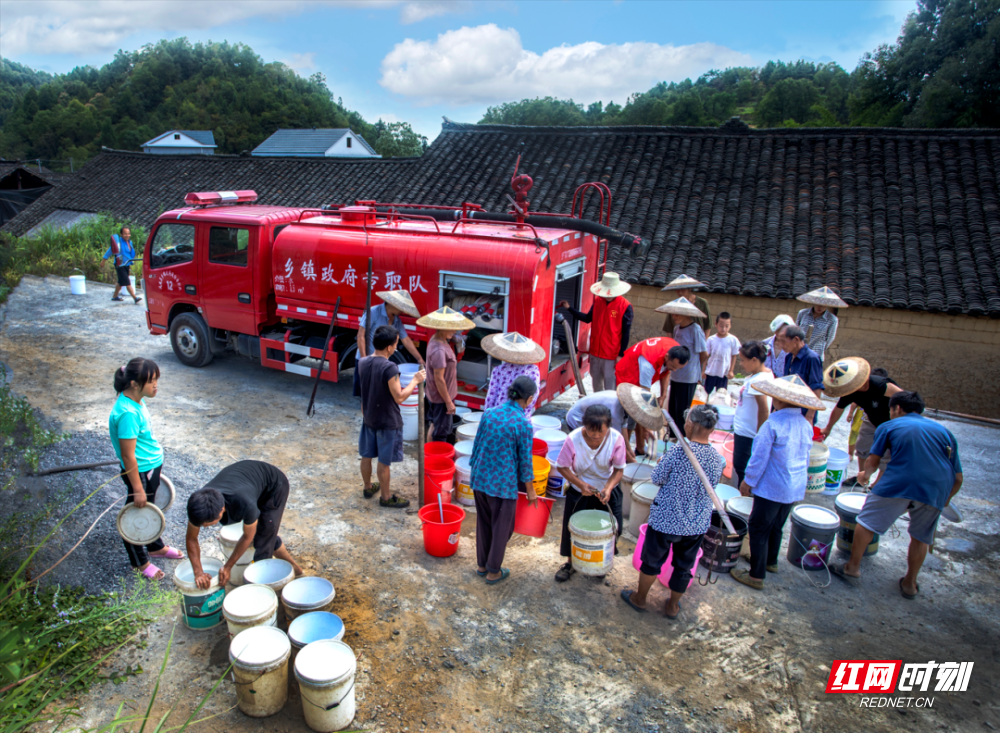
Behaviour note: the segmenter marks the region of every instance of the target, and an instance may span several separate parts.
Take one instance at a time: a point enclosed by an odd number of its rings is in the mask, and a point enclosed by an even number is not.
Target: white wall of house
[[[215,149],[208,146],[204,146],[196,140],[180,132],[173,132],[158,140],[154,144],[144,146],[143,151],[147,153],[176,154],[213,154]]]
[[[348,132],[324,153],[326,157],[375,157],[353,133]]]

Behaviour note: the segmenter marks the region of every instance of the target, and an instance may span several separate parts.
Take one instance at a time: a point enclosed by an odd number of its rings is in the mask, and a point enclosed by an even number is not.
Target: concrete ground
[[[110,303],[110,289],[89,282],[87,296],[70,296],[66,280],[25,278],[8,302],[0,336],[0,351],[14,388],[74,439],[50,450],[44,465],[70,463],[91,451],[96,461],[111,454],[105,437],[113,371],[136,354],[155,359],[163,371],[159,396],[150,403],[154,432],[166,449],[165,473],[173,471],[179,494],[166,539],[181,544],[186,496],[225,465],[245,457],[270,461],[288,473],[293,488],[281,533],[293,553],[336,584],[335,611],[345,620],[348,642],[359,657],[355,727],[369,731],[786,731],[974,731],[1000,728],[997,693],[999,616],[997,607],[1000,513],[995,477],[1000,433],[978,424],[947,421],[959,441],[967,482],[957,502],[966,516],[962,524],[941,523],[937,545],[921,576],[922,594],[914,603],[901,598],[896,581],[904,573],[907,538],[903,520],[864,567],[864,579],[857,589],[821,573],[805,573],[783,559],[764,592],[755,592],[722,576],[715,585],[692,585],[676,623],[655,613],[637,614],[619,599],[619,591],[637,582],[628,541],[604,580],[577,576],[557,586],[559,507],[544,539],[515,536],[506,555],[512,578],[491,588],[474,574],[474,514],[465,520],[457,556],[441,560],[424,553],[418,517],[363,500],[355,449],[360,416],[348,381],[320,387],[316,416],[304,417],[312,382],[232,356],[199,370],[182,367],[172,355],[167,338],[147,334],[142,306]],[[121,700],[144,710],[171,628],[176,641],[156,709],[178,706],[170,721],[179,725],[226,667],[228,646],[224,626],[198,634],[183,627],[176,609],[145,632],[146,648],[129,648],[115,658],[113,670],[140,663],[146,672],[118,686],[98,686],[78,700],[84,728],[108,721]],[[832,662],[838,659],[975,662],[967,693],[916,693],[934,699],[932,708],[861,709],[859,696],[824,694]],[[227,680],[205,707],[197,731],[306,731],[299,697],[294,688],[283,711],[268,719],[249,719],[237,711],[234,687]],[[113,585],[130,577],[111,516],[82,546],[62,582]],[[394,471],[394,490],[416,499],[414,450],[408,448],[408,460]],[[113,475],[110,471],[48,481],[78,495]],[[116,479],[97,497],[101,509],[122,493]],[[541,411],[560,415],[571,396]],[[650,596],[661,604],[666,591],[657,584]],[[847,445],[843,425],[831,443]],[[831,496],[812,501],[832,507]],[[218,552],[209,535],[205,551]],[[70,530],[60,541],[76,541]]]

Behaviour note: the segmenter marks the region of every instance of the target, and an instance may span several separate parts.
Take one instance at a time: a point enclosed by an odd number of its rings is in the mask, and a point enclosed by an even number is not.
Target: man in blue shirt
[[[907,573],[899,582],[902,595],[911,601],[920,592],[916,578],[932,543],[941,511],[959,491],[964,482],[956,438],[947,428],[922,416],[924,401],[917,392],[901,392],[892,396],[889,402],[891,419],[877,428],[870,454],[858,479],[861,485],[878,469],[882,455],[891,448],[892,460],[873,489],[857,519],[850,560],[845,564],[829,566],[832,572],[852,583],[860,576],[860,563],[866,549],[876,534],[884,534],[901,515],[908,512],[910,541]]]
[[[137,305],[142,298],[136,296],[135,291],[130,280],[130,274],[131,266],[136,257],[135,251],[131,241],[131,234],[128,227],[123,226],[118,234],[111,235],[111,245],[102,257],[106,260],[113,257],[117,280],[117,284],[111,301],[119,302],[123,300],[120,296],[121,288],[125,287]]]
[[[823,387],[823,375],[822,360],[805,342],[806,333],[798,326],[788,326],[780,337],[776,337],[776,341],[780,338],[780,347],[786,354],[784,374],[788,375],[797,374],[814,393],[816,397],[820,398]],[[816,410],[803,408],[802,413],[811,424],[815,424]]]

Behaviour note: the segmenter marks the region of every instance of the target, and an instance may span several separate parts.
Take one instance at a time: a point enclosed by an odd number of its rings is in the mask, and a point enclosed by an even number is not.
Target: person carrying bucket
[[[569,522],[574,513],[585,510],[609,508],[617,523],[615,554],[617,554],[617,537],[621,534],[623,523],[621,479],[627,461],[625,440],[620,432],[611,427],[613,413],[604,405],[591,405],[584,414],[582,426],[572,431],[564,443],[555,464],[569,485],[566,493],[560,549],[560,555],[567,559],[554,576],[557,582],[565,582],[575,573],[571,560],[571,541]]]
[[[103,255],[104,260],[113,259],[114,268],[116,272],[116,286],[111,300],[117,302],[122,301],[120,294],[124,286],[137,305],[142,298],[136,294],[130,278],[131,267],[136,257],[136,253],[131,241],[131,232],[127,226],[122,226],[118,235],[112,234],[109,248]]]
[[[533,380],[536,385],[536,392],[525,410],[525,417],[531,419],[541,382],[541,377],[538,365],[545,357],[545,350],[533,341],[517,332],[509,332],[500,334],[491,334],[482,339],[481,348],[492,357],[502,362],[493,368],[489,376],[489,386],[483,410],[488,410],[499,406],[506,402],[509,388],[518,377],[523,375]]]
[[[901,515],[908,514],[910,542],[907,558],[907,574],[898,580],[901,596],[914,601],[920,590],[917,577],[934,537],[941,514],[961,488],[964,479],[955,436],[944,426],[923,416],[924,402],[919,393],[903,391],[895,394],[889,400],[890,420],[878,428],[859,483],[863,483],[879,468],[881,458],[891,444],[892,459],[880,481],[873,488],[857,518],[849,562],[831,565],[830,571],[848,583],[856,584],[861,576],[861,559],[876,534],[884,534]]]
[[[477,575],[485,578],[487,584],[493,585],[509,577],[511,570],[502,566],[507,544],[513,534],[519,485],[523,485],[529,504],[533,505],[537,500],[533,485],[534,476],[532,454],[533,431],[530,423],[524,414],[524,409],[536,394],[537,386],[529,377],[521,375],[508,389],[508,400],[501,406],[485,412],[476,433],[471,460],[470,486],[473,490],[476,509],[476,535]]]
[[[159,486],[164,457],[162,449],[153,436],[145,400],[156,396],[160,371],[156,363],[149,359],[137,357],[115,371],[114,384],[117,398],[109,416],[109,430],[112,446],[121,464],[122,474],[127,490],[126,504],[132,503],[139,509],[152,501]],[[184,554],[172,547],[166,546],[161,538],[147,545],[134,545],[123,539],[130,565],[148,579],[158,580],[164,577],[162,570],[151,563],[150,556],[176,560],[184,559]]]
[[[400,405],[411,396],[426,377],[425,370],[419,370],[405,388],[400,386],[399,369],[391,359],[399,344],[400,335],[393,326],[383,325],[376,329],[373,338],[374,354],[361,360],[357,368],[363,412],[363,419],[359,437],[360,469],[363,485],[363,497],[368,499],[380,492],[380,506],[391,508],[407,508],[410,502],[391,493],[391,464],[403,462],[403,424]],[[378,462],[377,469],[378,482],[372,483],[372,461],[376,457]]]
[[[653,382],[659,380],[660,388],[660,405],[666,404],[667,395],[674,392],[668,389],[671,383],[672,373],[683,369],[690,363],[691,355],[690,349],[679,345],[673,338],[657,337],[638,342],[627,351],[616,367],[616,377],[618,388],[622,385],[632,385],[651,391]],[[646,435],[643,427],[630,420],[627,427],[636,429],[636,447],[635,454],[644,456]]]
[[[765,379],[753,382],[755,389],[765,396],[772,398],[772,411],[753,439],[751,454],[739,487],[741,495],[754,497],[748,524],[750,555],[750,569],[732,569],[731,576],[737,581],[757,590],[763,590],[766,572],[778,572],[778,559],[785,525],[793,504],[804,499],[806,492],[810,451],[812,447],[813,428],[800,409],[825,410],[824,404],[796,374],[778,379]]]
[[[252,544],[255,549],[254,562],[275,557],[291,563],[296,577],[303,575],[304,571],[291,555],[278,534],[290,489],[287,477],[276,466],[260,461],[241,461],[224,468],[204,487],[190,494],[187,507],[188,521],[186,543],[196,585],[205,590],[211,585],[211,577],[203,571],[198,539],[201,528],[217,524],[228,525],[242,522],[243,532],[228,560],[219,572],[219,585],[224,587],[228,583],[233,567]]]
[[[651,506],[642,553],[642,561],[637,590],[621,590],[622,600],[638,612],[647,611],[647,595],[668,556],[672,555],[672,572],[669,582],[670,596],[664,607],[664,615],[671,620],[676,619],[681,609],[680,602],[689,584],[701,545],[712,519],[713,504],[695,468],[683,450],[675,449],[664,454],[649,480],[660,487]],[[685,435],[692,452],[712,486],[718,484],[722,477],[724,459],[709,443],[709,438],[718,421],[718,411],[713,405],[698,405],[685,412]],[[656,408],[652,400],[640,394],[636,399],[623,400],[627,410],[637,419],[652,419]],[[660,425],[664,421],[660,412]]]

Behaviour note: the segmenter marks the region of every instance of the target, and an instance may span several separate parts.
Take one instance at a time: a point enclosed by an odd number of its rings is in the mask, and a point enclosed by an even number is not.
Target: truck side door
[[[147,308],[151,327],[167,329],[170,310],[177,303],[183,302],[197,305],[198,263],[195,259],[195,225],[191,223],[160,223],[154,232],[146,253],[145,283]]]
[[[254,308],[253,258],[258,242],[258,227],[205,223],[202,228],[205,246],[201,248],[201,287],[200,291],[204,317],[210,327],[246,334],[256,334],[256,320]]]

